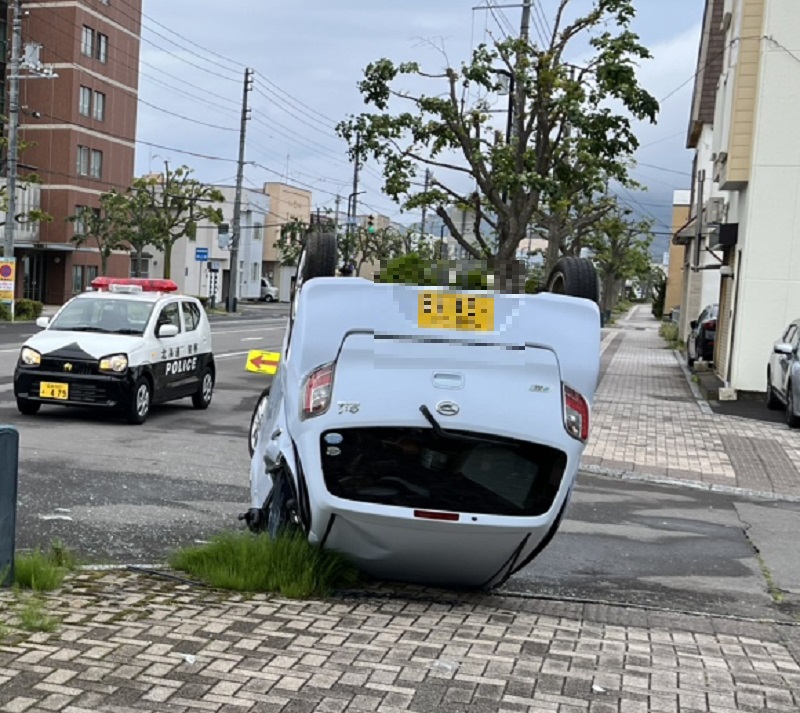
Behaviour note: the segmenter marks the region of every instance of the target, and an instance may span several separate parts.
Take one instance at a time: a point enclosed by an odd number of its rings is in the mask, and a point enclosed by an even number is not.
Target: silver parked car
[[[796,320],[787,327],[780,340],[774,343],[767,370],[767,406],[772,409],[785,409],[787,422],[791,428],[800,427],[800,364],[798,357],[798,348],[800,344],[800,320]]]

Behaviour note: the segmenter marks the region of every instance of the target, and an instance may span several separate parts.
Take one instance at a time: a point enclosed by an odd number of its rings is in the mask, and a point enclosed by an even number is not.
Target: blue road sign
[[[205,247],[196,247],[195,252],[195,260],[200,262],[204,262],[209,260],[209,249]]]

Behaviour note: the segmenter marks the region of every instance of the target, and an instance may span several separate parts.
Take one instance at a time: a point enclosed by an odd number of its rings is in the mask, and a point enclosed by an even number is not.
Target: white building
[[[230,250],[220,246],[219,228],[208,220],[198,222],[196,241],[181,238],[174,244],[171,259],[171,277],[184,293],[204,297],[213,295],[218,304],[227,298],[230,279]],[[242,192],[241,229],[238,254],[239,270],[238,278],[239,287],[237,296],[239,300],[253,300],[259,298],[262,269],[264,230],[270,210],[270,198],[265,194],[256,190],[244,188]],[[231,186],[215,186],[226,198],[222,206],[223,222],[232,227],[235,188]],[[163,277],[164,267],[164,254],[150,247],[147,252],[152,254],[148,272],[149,277]],[[208,269],[217,267],[217,272]]]
[[[772,343],[779,338],[787,323],[800,317],[800,237],[800,143],[797,130],[797,108],[800,104],[800,73],[796,56],[800,49],[800,4],[795,0],[706,0],[706,22],[698,65],[705,68],[707,79],[698,74],[699,91],[705,99],[709,83],[713,86],[714,113],[712,134],[702,136],[703,145],[710,144],[711,161],[709,196],[722,198],[706,210],[717,213],[720,225],[708,242],[722,251],[724,266],[718,299],[720,306],[715,362],[716,375],[733,391],[762,392],[766,389],[766,369]]]

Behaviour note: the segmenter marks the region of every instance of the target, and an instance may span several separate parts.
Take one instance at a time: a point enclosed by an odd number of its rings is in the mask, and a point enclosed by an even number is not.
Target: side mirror
[[[157,331],[157,336],[160,338],[169,338],[177,336],[179,333],[179,328],[172,324],[163,324],[158,326]]]
[[[696,320],[692,320],[690,323],[690,328],[693,330],[697,328],[698,326],[698,321]]]
[[[789,344],[784,343],[780,343],[775,345],[773,350],[775,354],[790,356],[793,354],[793,347]]]
[[[37,327],[42,328],[42,329],[47,328],[50,322],[50,318],[46,317],[37,318],[35,323]]]

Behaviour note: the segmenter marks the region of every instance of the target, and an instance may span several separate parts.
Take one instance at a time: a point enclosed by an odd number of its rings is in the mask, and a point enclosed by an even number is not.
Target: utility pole
[[[530,31],[531,12],[532,4],[532,0],[523,0],[521,25],[520,34],[521,39],[529,40]]]
[[[341,197],[338,193],[336,196],[335,203],[334,229],[334,233],[338,239],[339,223],[339,216]]]
[[[423,205],[422,210],[421,224],[420,233],[420,240],[425,240],[426,221],[427,215],[427,205]],[[425,174],[424,187],[424,192],[427,193],[429,189],[431,175],[430,170],[426,168]]]
[[[249,92],[252,90],[254,69],[246,68],[244,76],[243,99],[241,116],[239,150],[234,202],[231,247],[230,252],[230,282],[228,292],[227,312],[236,312],[237,308],[239,278],[238,273],[238,257],[241,226],[241,208],[247,122],[250,118],[250,111],[248,107]]]
[[[353,184],[353,190],[348,202],[348,224],[347,226],[343,265],[343,274],[350,276],[349,265],[350,259],[351,239],[354,231],[357,212],[357,204],[360,164],[360,132],[356,132],[355,154]]]
[[[14,258],[14,233],[16,221],[16,202],[19,112],[19,83],[21,67],[22,24],[21,11],[21,0],[14,0],[12,28],[12,40],[9,85],[8,138],[8,148],[6,160],[6,180],[7,208],[4,229],[4,257],[9,258]]]

